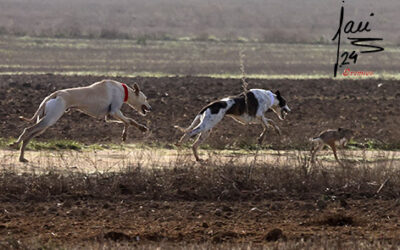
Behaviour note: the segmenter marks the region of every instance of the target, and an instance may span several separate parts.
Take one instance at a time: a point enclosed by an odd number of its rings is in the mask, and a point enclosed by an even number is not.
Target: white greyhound
[[[268,90],[258,89],[252,89],[246,93],[246,98],[243,93],[237,96],[229,97],[211,103],[202,109],[195,118],[191,125],[185,129],[175,125],[175,127],[181,130],[184,134],[177,144],[179,146],[193,136],[200,134],[196,140],[192,147],[197,162],[201,160],[197,153],[197,149],[202,142],[209,136],[212,128],[223,119],[225,115],[230,116],[237,121],[243,124],[257,122],[262,124],[263,130],[259,138],[259,143],[261,144],[266,133],[266,130],[270,122],[280,135],[280,129],[272,120],[265,117],[265,114],[270,108],[282,121],[290,110],[286,103],[286,101],[281,95],[279,91],[276,91],[275,94]],[[197,120],[200,120],[199,124],[196,127]]]
[[[135,83],[132,89],[125,84],[110,80],[104,80],[85,87],[81,87],[59,90],[51,94],[44,99],[35,113],[32,118],[28,119],[21,117],[20,118],[28,121],[32,121],[37,118],[36,124],[25,129],[16,142],[9,146],[16,147],[23,141],[20,151],[19,162],[28,162],[24,157],[24,152],[27,145],[32,138],[41,134],[48,128],[56,123],[59,118],[70,108],[75,108],[84,113],[97,118],[104,118],[108,122],[113,122],[124,123],[124,127],[122,135],[122,141],[126,140],[128,126],[133,125],[145,133],[148,128],[132,119],[124,116],[120,109],[123,103],[127,104],[138,111],[143,116],[152,109],[148,103],[146,96],[140,91],[139,86]],[[111,121],[107,119],[107,115],[117,119]]]

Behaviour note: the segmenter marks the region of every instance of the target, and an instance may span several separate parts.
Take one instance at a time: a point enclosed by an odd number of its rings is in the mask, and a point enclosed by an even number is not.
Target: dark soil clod
[[[108,240],[117,241],[128,241],[132,238],[131,237],[123,233],[119,232],[112,231],[110,232],[106,232],[108,233],[104,234],[103,238]]]
[[[282,230],[278,228],[275,228],[268,232],[264,239],[267,241],[276,241],[280,239],[284,239],[285,237]]]
[[[324,225],[333,226],[351,226],[355,224],[353,217],[344,215],[342,214],[332,214],[324,217],[320,222],[320,224]]]

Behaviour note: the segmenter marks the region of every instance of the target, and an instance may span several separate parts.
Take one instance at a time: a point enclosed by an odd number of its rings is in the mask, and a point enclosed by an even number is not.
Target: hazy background
[[[287,42],[326,43],[330,41],[337,27],[340,8],[342,1],[336,0],[285,0],[150,0],[49,0],[0,0],[0,34],[9,34],[54,37],[121,38],[172,39],[187,37],[200,40],[214,39],[235,40],[241,40],[245,39],[269,42]],[[369,34],[374,37],[383,37],[386,44],[400,44],[400,0],[352,0],[345,3],[345,16],[357,20],[367,20],[371,22],[370,27],[374,30]],[[375,17],[369,17],[370,12],[375,12]]]
[[[311,77],[318,78],[333,76],[333,66],[336,60],[336,43],[331,40],[337,30],[342,1],[336,0],[211,0],[85,0],[0,0],[0,74],[32,73],[37,74],[50,73],[92,75],[156,76],[169,75],[211,75],[219,77],[241,76],[239,54],[242,53],[246,74],[263,78],[279,78],[291,76],[306,78]],[[385,52],[372,54],[360,54],[357,63],[340,68],[339,73],[349,66],[352,71],[372,71],[380,77],[400,77],[398,70],[400,66],[400,0],[350,0],[345,3],[345,22],[350,20],[370,22],[371,33],[352,34],[351,37],[371,37],[385,39],[375,43],[385,48]],[[348,40],[343,38],[341,51],[360,51],[360,47],[350,46]],[[375,15],[370,17],[372,11]]]

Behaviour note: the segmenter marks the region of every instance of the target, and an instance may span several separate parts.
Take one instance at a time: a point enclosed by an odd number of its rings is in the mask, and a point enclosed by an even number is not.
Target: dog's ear
[[[133,87],[134,91],[135,94],[138,95],[139,95],[140,89],[137,83],[134,83]]]
[[[280,93],[278,89],[275,93],[277,96],[280,96]]]

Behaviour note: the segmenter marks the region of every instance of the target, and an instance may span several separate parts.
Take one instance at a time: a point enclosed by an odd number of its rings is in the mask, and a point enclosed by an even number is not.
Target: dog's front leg
[[[127,137],[127,133],[129,125],[125,124],[124,123],[124,127],[122,133],[122,141],[125,142]]]
[[[334,142],[328,144],[331,148],[334,154],[334,156],[337,162],[342,166],[343,166],[343,163],[338,159],[336,147]]]
[[[279,135],[281,135],[281,131],[279,127],[277,126],[273,120],[269,119],[268,119],[264,116],[262,116],[262,120],[265,126],[272,126],[268,123],[271,123],[275,130]]]
[[[127,137],[127,130],[129,126],[129,123],[123,122],[125,121],[117,120],[109,120],[107,114],[105,117],[105,121],[109,123],[123,123],[124,125],[124,126],[121,137],[122,141],[125,142]]]
[[[129,125],[133,125],[134,126],[143,132],[147,132],[148,130],[148,128],[144,125],[140,124],[131,118],[124,116],[120,110],[119,110],[110,115],[112,115],[115,118],[124,122],[125,126],[124,130],[126,131],[126,130]]]
[[[134,120],[130,118],[129,117],[130,123],[130,125],[132,125],[139,129],[140,131],[145,132],[149,131],[149,129],[144,125],[140,124]]]

